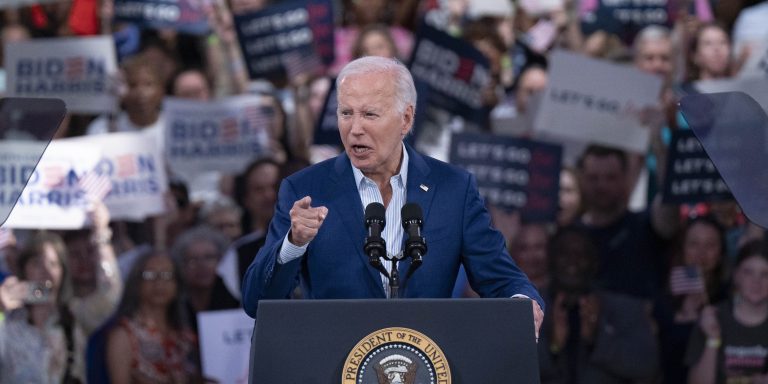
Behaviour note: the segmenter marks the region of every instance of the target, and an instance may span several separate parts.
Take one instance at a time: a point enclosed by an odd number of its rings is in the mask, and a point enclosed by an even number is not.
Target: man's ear
[[[403,116],[403,126],[401,130],[401,136],[404,137],[408,134],[413,127],[415,111],[414,105],[408,105],[405,110]]]

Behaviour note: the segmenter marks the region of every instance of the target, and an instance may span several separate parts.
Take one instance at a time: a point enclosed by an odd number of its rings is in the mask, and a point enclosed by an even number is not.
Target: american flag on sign
[[[73,57],[65,59],[65,64],[66,68],[65,71],[65,75],[68,80],[75,80],[80,79],[84,77],[85,69],[85,59],[82,57]]]
[[[685,295],[705,292],[705,284],[699,269],[697,266],[675,266],[670,273],[670,289],[673,295]]]
[[[117,157],[116,161],[117,165],[117,175],[120,177],[129,177],[137,174],[138,170],[137,169],[135,155],[131,154],[125,154]]]
[[[232,117],[224,119],[221,124],[221,131],[220,135],[222,140],[226,142],[232,142],[236,141],[239,137],[239,133],[237,119]]]
[[[86,200],[93,201],[102,201],[112,189],[112,183],[109,176],[90,171],[80,178],[78,184],[79,186],[85,193]]]
[[[293,50],[285,53],[281,55],[281,60],[289,79],[293,78],[299,75],[309,73],[315,73],[318,69],[322,67],[322,63],[318,55],[314,51],[308,50]]]
[[[64,181],[66,175],[64,167],[60,165],[49,165],[51,166],[46,166],[42,169],[43,183],[46,187],[51,188],[62,185]]]
[[[253,105],[251,106],[246,106],[243,110],[243,118],[247,121],[248,125],[248,131],[252,136],[257,132],[262,131],[266,131],[271,123],[271,115],[262,110],[262,105]]]

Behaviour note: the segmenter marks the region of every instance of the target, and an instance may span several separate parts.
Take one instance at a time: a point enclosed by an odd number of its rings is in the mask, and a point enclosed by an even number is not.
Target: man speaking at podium
[[[416,91],[410,71],[398,61],[381,57],[364,57],[351,62],[342,69],[337,79],[338,101],[337,118],[344,152],[338,156],[302,170],[282,181],[277,204],[265,244],[247,270],[242,286],[244,310],[254,318],[260,299],[287,299],[299,282],[305,299],[341,299],[382,298],[396,296],[411,298],[450,298],[460,264],[465,266],[471,287],[483,297],[526,297],[532,299],[536,333],[543,318],[543,300],[525,275],[515,264],[506,249],[503,236],[491,226],[490,217],[479,194],[474,177],[464,170],[422,155],[402,141],[413,127],[416,102]],[[423,229],[420,234],[430,243],[420,268],[403,281],[402,291],[390,292],[389,277],[373,266],[363,247],[369,234],[363,212],[373,202],[383,204],[386,218],[380,236],[386,245],[387,257],[397,259],[402,251],[405,230],[401,224],[401,208],[407,203],[416,203],[423,212]],[[406,257],[398,264],[405,277],[412,261]],[[383,266],[390,271],[391,262],[384,257]]]

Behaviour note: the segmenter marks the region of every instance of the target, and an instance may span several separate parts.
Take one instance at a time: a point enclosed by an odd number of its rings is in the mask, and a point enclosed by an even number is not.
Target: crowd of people
[[[664,204],[661,194],[671,131],[689,129],[676,104],[696,81],[733,78],[760,45],[768,41],[768,1],[668,0],[669,22],[618,35],[601,30],[590,32],[579,24],[591,1],[563,0],[560,8],[540,12],[532,1],[443,0],[433,1],[336,0],[335,62],[321,73],[284,79],[249,79],[233,25],[233,17],[267,8],[278,0],[215,0],[206,9],[212,33],[205,36],[186,35],[172,30],[153,30],[113,21],[114,1],[58,0],[1,11],[1,44],[40,38],[98,35],[113,35],[119,60],[119,111],[101,116],[69,114],[58,130],[56,138],[164,129],[163,98],[169,96],[205,101],[241,94],[261,94],[272,105],[268,156],[254,159],[241,174],[217,174],[218,192],[200,199],[183,179],[170,175],[166,213],[140,222],[113,220],[103,202],[92,201],[87,228],[67,231],[0,229],[0,264],[4,277],[0,292],[0,382],[47,382],[180,383],[206,381],[201,368],[196,313],[242,307],[241,282],[258,251],[265,243],[281,180],[299,170],[340,153],[341,148],[313,143],[315,121],[321,117],[330,82],[350,59],[373,55],[409,60],[419,25],[423,22],[474,45],[490,62],[492,82],[482,99],[491,116],[487,133],[531,138],[531,127],[513,131],[493,121],[497,117],[526,117],[536,96],[547,87],[549,54],[557,48],[624,64],[663,79],[657,106],[642,113],[652,137],[647,153],[637,154],[585,141],[585,150],[571,164],[564,164],[560,179],[559,214],[552,222],[529,222],[516,213],[488,205],[494,225],[503,235],[512,258],[538,290],[547,305],[537,345],[542,383],[768,383],[768,244],[763,230],[749,221],[734,200],[681,205]],[[459,277],[453,296],[470,297],[476,294]],[[630,208],[630,197],[641,188],[645,198],[639,210]],[[553,28],[551,36],[542,39],[543,25]],[[290,296],[302,297],[302,289],[295,289]],[[680,288],[680,273],[687,286]]]

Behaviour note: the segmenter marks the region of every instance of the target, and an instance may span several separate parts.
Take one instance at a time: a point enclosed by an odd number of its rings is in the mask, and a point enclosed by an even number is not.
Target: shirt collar
[[[399,173],[393,176],[393,178],[399,178],[400,182],[404,189],[405,185],[406,187],[409,162],[409,156],[404,143],[401,142],[402,150],[403,155]],[[355,185],[360,189],[364,180],[371,180],[363,174],[361,170],[352,165],[353,173],[355,180]],[[351,158],[350,163],[351,165]]]

